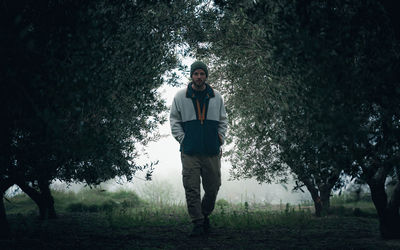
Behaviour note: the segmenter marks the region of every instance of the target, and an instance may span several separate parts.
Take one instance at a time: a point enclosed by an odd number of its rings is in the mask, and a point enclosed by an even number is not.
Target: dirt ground
[[[207,237],[193,238],[188,237],[191,227],[190,223],[166,226],[110,227],[104,215],[94,213],[88,214],[72,213],[68,214],[60,214],[57,220],[43,221],[23,215],[15,215],[9,216],[9,221],[12,226],[13,235],[12,239],[0,240],[0,249],[145,249],[400,249],[400,240],[383,240],[379,237],[378,224],[376,218],[346,217],[335,217],[315,218],[303,224],[290,227],[272,226],[267,225],[257,229],[239,229],[219,227],[214,226],[211,234]]]

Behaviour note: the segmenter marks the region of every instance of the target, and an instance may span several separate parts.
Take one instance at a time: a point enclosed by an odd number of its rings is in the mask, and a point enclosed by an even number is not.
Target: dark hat
[[[202,63],[204,62],[199,61],[195,61],[191,66],[190,72],[190,76],[191,78],[195,70],[199,69],[203,69],[205,72],[207,78],[208,76],[208,70],[206,64]]]

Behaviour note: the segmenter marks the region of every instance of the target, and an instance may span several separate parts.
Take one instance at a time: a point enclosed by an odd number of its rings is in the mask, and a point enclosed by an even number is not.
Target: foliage
[[[182,15],[186,9],[179,9],[186,6],[181,1],[173,5],[166,1],[156,8],[152,2],[138,1],[131,2],[119,1],[112,3],[105,1],[93,1],[78,4],[70,1],[50,1],[40,4],[25,1],[11,2],[3,2],[2,27],[4,34],[2,41],[2,52],[3,56],[2,77],[6,83],[2,85],[2,113],[6,123],[2,131],[7,152],[2,169],[10,170],[5,177],[17,168],[23,170],[18,173],[37,181],[39,175],[48,175],[47,180],[57,178],[68,182],[74,180],[95,184],[116,176],[125,176],[129,181],[136,171],[145,168],[134,163],[137,156],[136,143],[145,143],[150,139],[146,136],[154,130],[157,124],[165,119],[159,114],[166,108],[155,91],[165,80],[163,76],[164,72],[179,66],[173,47],[179,42],[178,30],[182,24],[171,18],[171,14]],[[173,82],[177,78],[169,78]]]
[[[230,133],[234,148],[228,152],[233,166],[233,175],[237,177],[256,177],[260,182],[285,181],[288,169],[296,177],[299,190],[304,184],[311,194],[317,206],[329,207],[329,197],[332,188],[341,186],[340,177],[345,171],[355,177],[365,174],[370,177],[376,173],[376,164],[371,164],[370,158],[384,162],[386,174],[393,173],[396,180],[396,163],[398,158],[399,100],[398,92],[399,50],[395,18],[392,10],[388,8],[390,1],[328,1],[266,1],[215,1],[216,7],[203,15],[204,23],[209,23],[208,47],[202,50],[200,44],[196,48],[199,55],[207,56],[214,66],[220,85],[226,97],[231,125]],[[210,16],[217,20],[212,23]]]
[[[222,207],[220,208],[224,207],[226,207],[230,204],[229,203],[227,200],[223,199],[218,199],[215,204],[217,207]]]
[[[67,208],[67,211],[72,212],[110,212],[114,209],[115,205],[115,203],[111,201],[108,201],[98,205],[96,204],[94,204],[88,205],[80,203],[74,203],[70,204]]]
[[[91,186],[118,176],[130,181],[137,171],[147,170],[147,178],[151,178],[154,163],[138,164],[136,160],[139,154],[138,145],[153,139],[157,125],[165,121],[163,113],[166,109],[164,101],[160,99],[156,89],[165,83],[177,85],[177,75],[168,72],[181,66],[177,57],[176,46],[182,42],[181,33],[185,32],[185,25],[193,16],[191,11],[196,1],[88,1],[82,3],[66,0],[56,1],[50,0],[37,3],[29,1],[3,1],[0,9],[1,57],[1,116],[5,120],[0,133],[1,149],[3,153],[0,158],[0,191],[1,195],[15,183],[39,205],[41,218],[56,217],[54,202],[49,189],[49,184],[56,179],[67,182],[84,182]],[[0,209],[1,221],[5,220],[4,210]],[[0,208],[4,208],[2,197]]]

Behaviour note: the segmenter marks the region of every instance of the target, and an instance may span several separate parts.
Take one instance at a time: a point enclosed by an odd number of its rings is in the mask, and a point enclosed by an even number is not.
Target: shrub
[[[220,199],[216,201],[216,205],[219,207],[225,207],[229,206],[229,202],[224,199]]]
[[[104,201],[106,202],[95,204],[88,204],[80,202],[77,202],[69,204],[65,209],[69,212],[87,212],[91,213],[98,212],[110,212],[114,210],[114,209],[118,207],[117,203],[111,200]]]

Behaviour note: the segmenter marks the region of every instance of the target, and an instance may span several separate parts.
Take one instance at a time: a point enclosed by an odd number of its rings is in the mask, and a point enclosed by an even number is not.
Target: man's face
[[[192,81],[196,89],[203,89],[205,85],[206,75],[205,71],[202,69],[198,69],[194,71],[192,75]]]

